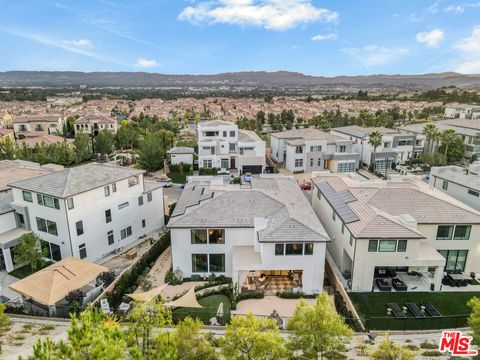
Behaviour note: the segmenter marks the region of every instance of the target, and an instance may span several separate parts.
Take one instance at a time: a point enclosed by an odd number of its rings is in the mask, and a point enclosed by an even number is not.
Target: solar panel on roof
[[[335,192],[331,186],[326,182],[321,182],[318,186],[322,193],[330,204],[341,219],[347,224],[353,222],[361,220],[358,217],[346,204],[357,199],[347,190],[343,190],[339,192]]]

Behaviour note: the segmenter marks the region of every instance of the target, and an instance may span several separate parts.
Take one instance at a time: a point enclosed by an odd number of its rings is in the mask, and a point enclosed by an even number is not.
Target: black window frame
[[[285,256],[296,256],[303,255],[303,243],[286,243],[285,246]]]
[[[112,222],[112,216],[111,209],[107,209],[106,211],[105,209],[105,219],[106,223],[108,223]]]
[[[208,254],[202,254],[194,253],[191,255],[192,261],[192,272],[195,273],[208,273],[208,264],[209,258]],[[206,267],[205,267],[204,271],[202,268],[201,270],[197,268],[198,264],[198,263],[196,260],[197,257],[204,257],[205,259],[204,263]]]
[[[210,273],[224,273],[225,271],[225,254],[223,253],[210,253],[208,257],[208,268]],[[219,264],[213,264],[213,263],[212,259],[216,258],[222,259]]]
[[[108,245],[110,245],[114,244],[115,240],[114,242],[114,234],[113,230],[109,230],[107,233],[107,239]]]
[[[33,197],[32,192],[27,191],[23,190],[22,191],[22,196],[24,201],[28,202],[33,203]]]
[[[75,225],[77,236],[80,236],[84,234],[83,222],[82,220],[75,222]]]
[[[275,243],[275,248],[274,250],[275,256],[284,256],[285,252],[285,244],[283,243],[277,243],[276,245]]]
[[[79,255],[80,259],[84,259],[87,258],[87,254],[86,245],[84,242],[83,244],[79,245]]]
[[[408,241],[405,239],[399,239],[397,242],[397,252],[405,252],[407,251]]]
[[[306,242],[308,243],[304,243],[304,255],[313,255],[314,249],[314,243],[312,242]]]
[[[208,229],[208,243],[211,244],[225,244],[225,229]],[[216,237],[214,234],[220,231],[221,232],[220,236],[217,235]],[[212,238],[216,240],[215,242],[211,240],[213,239]],[[220,238],[220,242],[219,240]]]
[[[207,229],[191,229],[191,244],[198,245],[204,245],[208,244],[208,233]],[[205,236],[205,241],[199,242],[195,241],[199,238],[196,234],[198,232],[204,232]]]
[[[368,252],[377,252],[378,250],[378,240],[374,239],[370,239],[368,245]],[[375,244],[374,245],[374,246],[371,245]]]

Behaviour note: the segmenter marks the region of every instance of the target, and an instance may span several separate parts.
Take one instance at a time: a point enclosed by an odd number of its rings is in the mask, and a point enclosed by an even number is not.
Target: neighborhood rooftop
[[[0,192],[9,190],[8,184],[14,182],[35,177],[41,175],[52,173],[52,172],[62,170],[63,166],[60,165],[50,164],[43,165],[41,166],[37,163],[27,161],[17,160],[4,160],[0,162]]]
[[[433,167],[431,170],[431,175],[434,176],[465,186],[474,190],[480,191],[480,176],[468,174],[464,168],[457,166],[453,166]]]
[[[267,218],[266,228],[259,232],[259,241],[273,241],[283,239],[287,239],[291,241],[306,241],[319,242],[328,241],[327,235],[304,195],[290,178],[270,177],[261,177],[252,180],[251,188],[247,188],[229,184],[223,185],[213,185],[202,183],[189,183],[182,193],[168,226],[172,228],[219,227],[252,227],[256,225],[255,218]]]
[[[248,130],[239,129],[238,135],[239,139],[239,141],[244,142],[251,142],[262,141],[260,137],[254,131]]]
[[[194,152],[194,148],[190,147],[175,147],[169,150],[170,155],[171,154],[193,154]]]
[[[406,134],[398,130],[382,127],[364,127],[353,125],[351,126],[338,127],[334,129],[335,131],[356,137],[360,138],[364,138],[368,136],[371,132],[375,131],[379,131],[381,134],[385,135],[390,134],[399,135]]]
[[[307,128],[305,129],[293,129],[281,132],[273,133],[272,132],[271,136],[279,139],[293,139],[314,140],[323,140],[332,141],[345,140],[339,137],[317,129],[311,128]]]
[[[429,189],[427,184],[406,180],[399,182],[392,181],[385,183],[359,181],[347,175],[339,176],[324,175],[314,178],[313,181],[354,236],[358,238],[387,238],[394,234],[400,238],[424,238],[423,234],[410,226],[407,222],[414,221],[420,224],[441,223],[458,223],[467,224],[480,223],[480,213],[448,197],[434,189]]]
[[[84,165],[70,168],[61,171],[14,182],[8,185],[12,187],[44,194],[60,198],[65,198],[118,181],[144,173],[144,171],[131,168],[102,164],[92,163]]]

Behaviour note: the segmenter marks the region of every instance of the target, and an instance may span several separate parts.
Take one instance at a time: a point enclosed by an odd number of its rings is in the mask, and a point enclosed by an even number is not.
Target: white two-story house
[[[32,231],[42,239],[42,246],[46,249],[47,257],[55,261],[71,256],[95,261],[132,246],[139,238],[164,226],[164,209],[162,188],[157,183],[144,181],[143,176],[144,171],[128,168],[94,163],[71,168],[10,183],[13,198],[7,207],[13,210],[17,227],[26,231]],[[15,246],[18,242],[18,235],[11,233],[7,239],[0,236],[5,264],[13,264],[15,259]]]
[[[248,172],[257,174],[262,173],[265,169],[266,164],[265,153],[265,143],[255,132],[246,130],[240,130],[236,124],[219,120],[205,122],[198,124],[198,154],[199,168],[216,168],[224,170],[228,170],[239,171],[243,173]]]
[[[230,276],[242,291],[259,290],[270,292],[293,290],[309,293],[318,293],[322,291],[324,272],[325,246],[329,240],[327,235],[305,197],[291,177],[262,175],[253,179],[251,185],[245,186],[226,184],[221,181],[215,180],[189,183],[182,192],[168,225],[171,231],[173,269],[181,271],[184,277],[195,275],[207,276],[211,274]]]
[[[392,164],[403,165],[412,158],[418,158],[424,151],[425,136],[421,134],[414,134],[403,131],[381,127],[373,127],[369,128],[357,126],[346,126],[329,130],[331,134],[354,141],[353,147],[354,151],[360,153],[360,162],[370,167],[373,161],[374,150],[372,145],[369,144],[369,134],[374,131],[379,131],[382,135],[382,144],[376,150],[375,167],[378,172],[391,168]]]
[[[387,269],[404,283],[409,291],[441,291],[443,274],[447,271],[480,272],[480,213],[419,181],[410,180],[396,181],[360,181],[356,178],[346,174],[341,175],[327,174],[313,179],[314,186],[312,190],[311,201],[313,208],[332,241],[327,245],[329,261],[333,261],[341,274],[346,287],[355,292],[365,292],[377,290],[376,280],[385,276]],[[390,278],[385,280],[390,288],[392,284]]]
[[[62,132],[62,129],[64,117],[63,114],[47,113],[45,114],[30,115],[24,116],[20,116],[16,117],[13,121],[13,126],[14,130],[18,138],[18,135],[23,133],[34,132],[38,134],[43,134],[47,135],[52,134],[57,134]]]
[[[319,171],[327,169],[333,172],[352,172],[358,169],[360,154],[353,151],[353,141],[344,139],[340,137],[332,135],[321,130],[307,128],[309,129],[294,129],[270,134],[271,140],[271,156],[274,161],[284,164],[285,168],[291,172],[302,172]]]

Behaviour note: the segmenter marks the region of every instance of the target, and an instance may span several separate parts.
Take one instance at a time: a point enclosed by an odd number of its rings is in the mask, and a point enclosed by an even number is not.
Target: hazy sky
[[[480,1],[378,0],[346,0],[332,1],[310,0],[149,0],[127,1],[104,0],[0,0],[0,71],[15,70],[141,71],[181,74],[203,74],[236,71],[264,70],[268,71],[285,70],[325,76],[382,73],[415,74],[429,72],[456,71],[467,73],[480,73]]]

